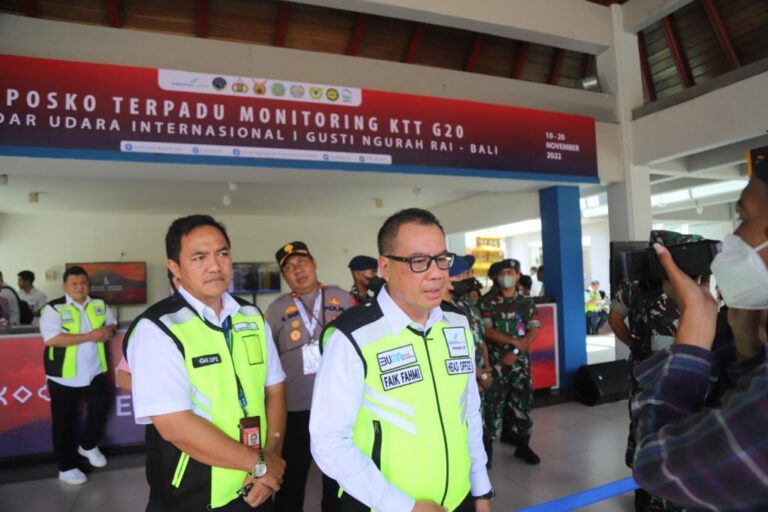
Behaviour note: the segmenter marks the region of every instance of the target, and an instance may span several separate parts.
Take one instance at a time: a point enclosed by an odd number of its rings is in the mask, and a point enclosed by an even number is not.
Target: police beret
[[[768,183],[768,146],[766,146],[749,151],[748,164],[751,175],[756,177],[767,183]]]
[[[653,230],[650,234],[650,244],[658,243],[663,246],[667,247],[687,243],[703,241],[703,236],[692,234],[684,234],[672,231],[658,230]]]
[[[518,260],[509,258],[510,259],[505,259],[499,262],[499,271],[505,269],[512,269],[520,273],[520,263]]]
[[[474,264],[475,260],[474,256],[470,255],[457,255],[454,259],[453,263],[449,270],[449,276],[452,277],[460,274],[472,268]]]
[[[497,276],[500,269],[500,264],[503,262],[499,261],[498,261],[491,264],[488,270],[488,277],[492,279],[496,277]]]
[[[349,269],[353,271],[374,270],[378,270],[378,260],[372,257],[363,255],[358,255],[351,259],[348,265]]]
[[[281,268],[283,265],[290,256],[297,255],[306,255],[311,257],[311,255],[306,244],[299,241],[296,241],[283,245],[276,253],[276,259]]]

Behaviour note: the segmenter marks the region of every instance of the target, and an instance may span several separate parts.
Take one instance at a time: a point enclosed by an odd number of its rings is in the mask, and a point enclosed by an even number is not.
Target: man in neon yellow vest
[[[285,419],[284,375],[269,328],[257,307],[226,292],[232,281],[232,263],[229,238],[223,226],[208,215],[193,215],[173,221],[166,236],[167,266],[179,283],[178,293],[153,305],[135,320],[125,337],[125,351],[132,377],[134,412],[137,423],[147,424],[147,478],[151,489],[147,512],[253,511],[272,511],[272,494],[279,490],[285,466],[281,456]]]
[[[606,297],[604,292],[600,290],[600,284],[598,280],[591,280],[590,287],[585,293],[585,307],[588,329],[587,334],[596,335],[608,320],[608,312],[609,308],[606,302]]]
[[[483,446],[480,402],[474,369],[474,344],[468,321],[460,311],[441,303],[448,280],[448,272],[455,255],[447,251],[444,232],[437,219],[428,211],[413,208],[398,212],[386,220],[378,235],[379,269],[387,284],[370,304],[360,305],[345,312],[327,327],[323,337],[324,355],[316,378],[310,421],[311,448],[314,459],[323,472],[338,481],[342,491],[340,506],[342,512],[371,509],[382,512],[490,511],[493,493],[486,469],[486,456]]]
[[[106,375],[107,367],[105,343],[114,336],[116,323],[114,316],[103,300],[90,298],[88,274],[81,266],[73,266],[66,270],[63,277],[63,287],[65,295],[48,303],[41,312],[40,331],[46,346],[44,352],[44,362],[51,407],[53,444],[55,456],[59,467],[59,479],[69,484],[76,485],[85,483],[88,479],[78,466],[78,454],[87,458],[93,467],[103,467],[108,462],[97,446],[104,429],[110,404],[109,386]],[[79,448],[75,439],[76,419],[80,401],[84,399],[87,405],[87,414],[81,434]]]

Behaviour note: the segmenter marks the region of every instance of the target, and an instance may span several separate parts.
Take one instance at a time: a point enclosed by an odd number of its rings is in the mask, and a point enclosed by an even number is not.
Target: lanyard
[[[243,417],[247,417],[247,405],[248,405],[242,385],[236,370],[233,355],[233,337],[231,327],[231,318],[228,316],[222,323],[222,328],[226,344],[230,354],[230,358],[237,385],[238,399],[243,413]]]
[[[321,310],[323,302],[324,290],[321,288],[318,293],[314,302],[311,320],[308,316],[307,309],[303,302],[297,294],[293,298],[295,304],[299,312],[310,339],[311,343],[315,341],[315,332],[317,327],[320,322]]]

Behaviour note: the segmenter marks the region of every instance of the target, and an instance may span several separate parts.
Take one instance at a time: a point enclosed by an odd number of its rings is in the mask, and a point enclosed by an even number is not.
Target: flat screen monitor
[[[239,263],[233,263],[233,276],[229,291],[230,293],[237,294],[274,293],[281,291],[281,279],[279,265],[275,262],[241,262]]]
[[[90,296],[104,300],[108,304],[122,305],[127,304],[143,304],[147,303],[146,282],[146,262],[92,262],[90,263],[66,263],[66,269],[76,265],[83,267],[88,274],[90,283]]]
[[[621,282],[626,279],[628,269],[626,268],[627,262],[623,254],[642,251],[649,249],[649,241],[622,241],[620,242],[610,242],[610,283],[612,297],[616,292]]]

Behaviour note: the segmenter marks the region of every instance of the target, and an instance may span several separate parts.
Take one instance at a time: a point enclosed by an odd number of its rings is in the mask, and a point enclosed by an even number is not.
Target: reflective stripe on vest
[[[426,335],[409,329],[393,336],[384,316],[354,331],[352,335],[359,348],[367,368],[362,406],[359,411],[354,431],[353,441],[363,453],[368,454],[388,481],[415,499],[430,499],[450,510],[457,508],[470,491],[470,457],[468,444],[466,398],[469,378],[474,378],[474,346],[471,331],[460,326],[459,314],[445,312],[448,322],[443,320],[435,324]]]
[[[77,355],[80,344],[63,347],[48,346],[46,350],[46,375],[67,378],[73,378],[77,376]],[[81,311],[76,306],[64,303],[54,305],[60,319],[63,333],[75,335],[81,334]],[[92,330],[102,327],[106,321],[106,305],[103,300],[93,299],[85,305],[85,312]],[[103,372],[107,372],[107,363],[104,341],[97,341],[96,343],[100,365]]]
[[[243,415],[239,400],[235,372],[239,377],[247,402],[247,415],[261,417],[261,439],[267,439],[267,430],[264,395],[267,372],[267,346],[263,318],[255,306],[241,306],[231,321],[232,341],[232,354],[230,354],[223,332],[204,322],[197,314],[187,307],[161,317],[159,321],[165,325],[183,346],[184,361],[190,383],[190,396],[194,413],[206,419],[231,438],[240,442],[238,424]],[[241,487],[247,472],[213,466],[211,470],[210,508],[220,507],[237,498],[237,490]],[[167,483],[175,487],[181,487],[188,456],[182,452],[173,480]]]

